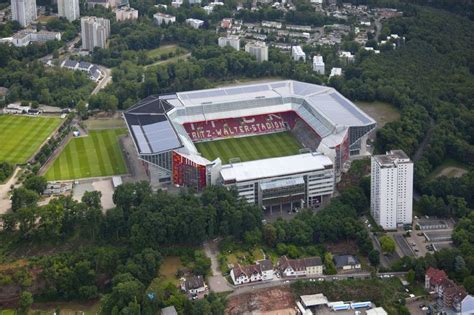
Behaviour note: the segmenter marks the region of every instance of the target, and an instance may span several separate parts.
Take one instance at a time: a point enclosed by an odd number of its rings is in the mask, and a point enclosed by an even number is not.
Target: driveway
[[[211,266],[212,276],[208,277],[208,282],[210,290],[217,293],[224,292],[233,291],[233,289],[222,274],[220,270],[218,261],[217,257],[219,253],[217,246],[218,245],[216,241],[208,241],[203,244],[204,249],[206,256],[211,259]]]
[[[8,181],[1,185],[0,186],[0,214],[3,214],[7,212],[11,207],[11,203],[9,193],[11,185],[14,185],[17,179],[18,172],[21,170],[20,167],[16,167],[14,171],[12,176],[10,177]]]

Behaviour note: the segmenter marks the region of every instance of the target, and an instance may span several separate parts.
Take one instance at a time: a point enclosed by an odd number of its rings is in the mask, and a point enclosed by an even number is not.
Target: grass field
[[[45,175],[48,180],[62,180],[104,176],[108,176],[128,173],[118,141],[119,136],[126,133],[126,129],[111,129],[113,130],[91,131],[88,136],[75,138],[70,141],[48,170]]]
[[[161,46],[157,48],[150,50],[146,52],[147,56],[151,58],[155,58],[158,57],[158,58],[162,55],[168,54],[171,52],[175,53],[178,47],[178,46],[173,44],[171,45],[167,45]]]
[[[375,101],[376,102],[356,102],[356,105],[367,114],[376,120],[378,127],[383,127],[386,123],[398,120],[400,119],[400,113],[399,109],[392,105],[388,103]]]
[[[225,165],[233,158],[239,157],[241,161],[248,161],[283,156],[298,154],[301,146],[290,132],[282,132],[272,134],[239,138],[234,138],[197,143],[195,144],[197,149],[203,156],[212,161],[219,156]]]
[[[0,115],[0,161],[5,161],[22,164],[27,162],[39,148],[41,145],[60,124],[62,119],[58,118],[46,117],[36,117],[9,115]]]

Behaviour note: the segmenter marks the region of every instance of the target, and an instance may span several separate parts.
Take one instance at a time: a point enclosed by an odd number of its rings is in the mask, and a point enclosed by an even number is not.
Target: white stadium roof
[[[255,102],[255,107],[258,107],[258,100],[272,98],[301,98],[308,102],[311,106],[330,121],[334,127],[339,126],[366,125],[373,124],[376,122],[333,88],[324,86],[295,81],[290,80],[265,83],[235,86],[195,91],[177,93],[177,99],[169,102],[176,107],[189,107],[200,106],[205,107],[208,105],[239,101],[240,102],[251,101]]]
[[[309,171],[320,170],[333,165],[331,159],[325,155],[312,153],[307,153],[290,156],[273,158],[243,162],[223,166],[221,170],[221,175],[224,181],[230,181],[234,180],[238,182],[247,181],[255,179],[278,177],[293,174],[304,173]]]

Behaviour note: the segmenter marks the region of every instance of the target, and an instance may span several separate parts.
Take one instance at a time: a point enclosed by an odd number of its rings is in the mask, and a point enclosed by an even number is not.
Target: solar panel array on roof
[[[168,120],[144,126],[142,127],[147,138],[150,146],[153,152],[160,152],[169,150],[174,149],[180,146],[180,143],[173,128]]]
[[[151,153],[151,150],[146,139],[142,130],[141,126],[137,125],[132,125],[131,128],[132,131],[136,140],[138,148],[141,154],[142,153]]]

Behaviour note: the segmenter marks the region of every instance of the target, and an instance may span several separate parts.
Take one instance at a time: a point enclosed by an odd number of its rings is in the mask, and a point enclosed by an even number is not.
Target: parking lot
[[[389,233],[395,240],[397,247],[397,253],[401,256],[409,256],[420,257],[424,256],[429,252],[439,251],[444,248],[448,248],[452,247],[452,241],[451,237],[454,225],[454,223],[450,220],[425,217],[419,218],[415,217],[413,224],[414,227],[408,237],[406,231],[402,230],[395,232]]]

